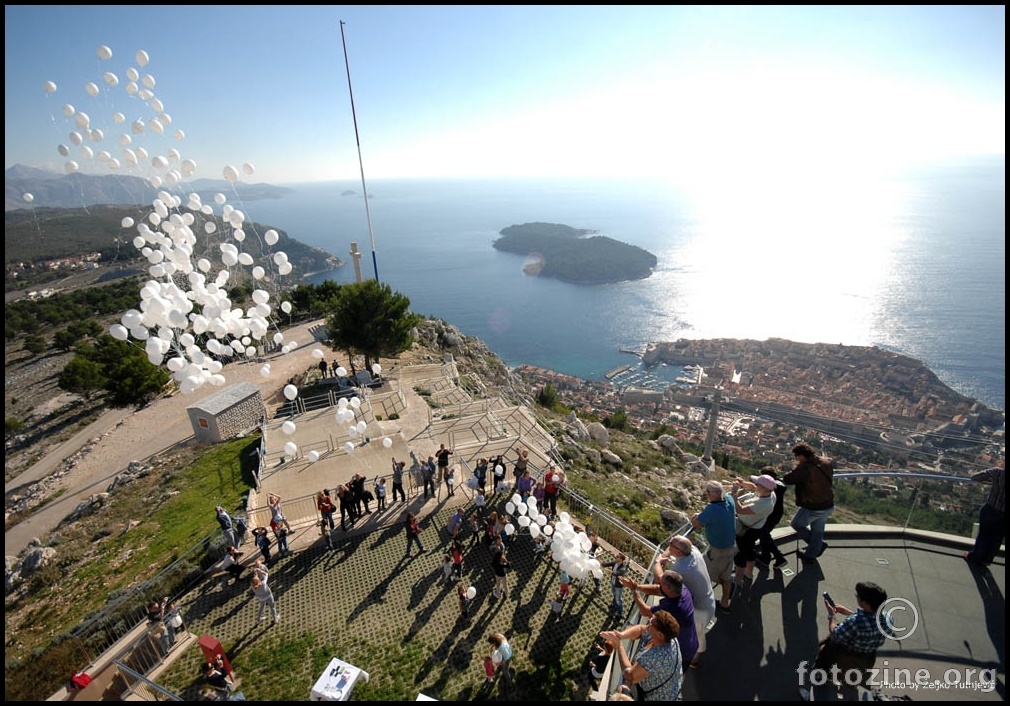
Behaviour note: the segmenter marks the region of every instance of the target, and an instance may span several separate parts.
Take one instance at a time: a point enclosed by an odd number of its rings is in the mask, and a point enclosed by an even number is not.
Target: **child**
[[[496,534],[501,540],[503,544],[507,547],[511,538],[507,531],[505,530],[505,526],[509,523],[510,517],[506,514],[502,512],[498,519],[496,529]]]
[[[483,487],[479,487],[474,498],[476,512],[479,518],[483,518],[486,508],[486,500]]]
[[[497,537],[499,524],[498,521],[498,515],[496,511],[491,511],[486,523],[486,540],[489,545],[493,545]]]
[[[465,583],[461,582],[458,586],[457,590],[460,610],[460,615],[464,616],[468,615],[470,604],[470,600],[466,592],[470,589]]]
[[[561,616],[568,594],[561,590],[556,599],[550,602],[551,610],[555,617],[555,622],[560,622],[562,615]],[[562,588],[565,586],[563,583]]]
[[[561,569],[560,576],[560,583],[559,594],[563,599],[567,599],[571,593],[571,579],[567,572]]]
[[[379,478],[374,485],[376,501],[377,501],[377,511],[383,511],[386,506],[386,478]]]
[[[452,579],[453,563],[451,554],[447,553],[444,556],[442,565],[443,575],[443,579],[445,583],[451,583]]]
[[[483,663],[484,670],[486,678],[484,683],[489,686],[494,682],[495,668],[491,654],[485,656]]]
[[[461,580],[462,578],[463,551],[462,546],[458,541],[454,541],[451,552],[452,562],[452,580]]]
[[[289,533],[285,526],[279,524],[275,526],[274,532],[277,542],[278,556],[282,557],[287,556],[290,552],[287,538]]]
[[[480,540],[480,523],[478,513],[475,512],[471,514],[469,521],[469,526],[471,533],[471,547],[478,545]]]
[[[548,536],[541,532],[534,541],[534,547],[533,551],[534,555],[539,555],[544,553],[550,541]]]
[[[271,557],[270,548],[271,544],[267,528],[263,527],[258,527],[253,530],[255,538],[255,542],[261,553],[263,558],[268,565],[271,561]]]

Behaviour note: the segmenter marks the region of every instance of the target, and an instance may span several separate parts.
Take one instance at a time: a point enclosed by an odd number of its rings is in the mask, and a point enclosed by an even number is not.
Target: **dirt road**
[[[42,538],[93,494],[105,491],[113,479],[133,461],[141,461],[191,439],[193,434],[186,408],[218,390],[203,388],[192,395],[180,395],[159,399],[141,410],[129,409],[111,410],[21,474],[5,487],[5,495],[48,477],[61,468],[65,460],[86,447],[91,447],[50,487],[49,494],[62,490],[63,494],[5,532],[5,554],[10,557],[19,555],[33,538]],[[295,342],[299,347],[285,354],[279,353],[267,357],[271,367],[271,375],[265,379],[260,373],[261,363],[239,363],[228,366],[224,371],[227,386],[241,381],[259,385],[268,408],[289,379],[318,362],[311,352],[316,348],[322,348],[328,361],[333,359],[332,352],[314,340],[311,331],[321,325],[323,321],[312,321],[284,331],[285,343]]]

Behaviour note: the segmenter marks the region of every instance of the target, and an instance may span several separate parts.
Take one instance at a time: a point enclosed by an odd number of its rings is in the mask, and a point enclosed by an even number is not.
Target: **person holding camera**
[[[886,614],[878,616],[878,612],[888,598],[885,590],[874,582],[860,582],[855,585],[856,610],[852,610],[840,604],[836,604],[825,591],[824,603],[827,613],[828,635],[822,642],[813,667],[826,673],[828,678],[821,680],[822,684],[814,684],[813,689],[800,687],[801,700],[809,700],[812,693],[815,701],[836,701],[840,692],[844,701],[858,701],[858,686],[865,684],[872,675],[877,651],[893,633],[891,617]],[[859,673],[859,679],[850,678],[850,672]],[[841,621],[837,616],[845,616]]]

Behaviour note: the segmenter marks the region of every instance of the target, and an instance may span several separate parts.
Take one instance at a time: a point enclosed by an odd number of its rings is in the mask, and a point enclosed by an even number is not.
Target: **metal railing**
[[[946,474],[920,473],[905,471],[836,471],[833,476],[834,480],[847,482],[862,481],[867,482],[887,478],[901,479],[913,483],[918,491],[922,491],[928,483],[939,483],[951,490],[967,490],[962,496],[965,504],[953,504],[945,510],[931,507],[930,512],[947,512],[964,516],[966,505],[970,505],[974,514],[984,498],[982,492],[985,488],[965,477]],[[590,700],[605,700],[620,687],[623,681],[620,670],[614,668],[616,660],[611,658],[598,690],[591,695]],[[913,492],[910,497],[904,520],[894,526],[896,531],[923,529],[915,527],[912,521],[923,497],[921,492]],[[778,544],[797,541],[799,536],[787,525],[774,530],[773,537]],[[668,543],[668,538],[655,552],[646,565],[650,577],[653,565],[660,555],[662,546]],[[625,625],[634,625],[642,621],[638,609],[633,609]],[[703,536],[693,534],[692,542],[703,551],[706,544]],[[636,640],[627,651],[633,665],[639,644]],[[692,534],[693,530],[689,525],[678,529],[672,536]],[[895,485],[890,487],[881,486],[879,492],[885,495],[894,492]],[[839,505],[837,495],[842,486],[836,482],[836,514],[844,508]],[[781,522],[788,523],[789,511],[788,507]],[[830,535],[832,525],[829,521],[825,533],[826,537]],[[646,602],[653,606],[658,599],[653,597]],[[972,500],[967,498],[971,495],[976,495]],[[882,517],[874,517],[879,521]]]
[[[126,691],[121,696],[121,700],[160,701],[184,701],[181,697],[165,689],[145,676],[145,674],[134,670],[127,664],[114,659],[113,664],[119,671],[127,685]]]

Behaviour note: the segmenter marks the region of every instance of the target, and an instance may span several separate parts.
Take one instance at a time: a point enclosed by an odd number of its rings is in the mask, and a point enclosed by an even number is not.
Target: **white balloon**
[[[285,301],[281,303],[281,310],[285,313],[290,314],[292,309],[291,301]]]
[[[110,328],[110,334],[114,338],[121,341],[127,340],[129,333],[126,327],[121,324],[113,324]]]
[[[64,157],[68,157],[70,153],[69,147],[64,144],[58,144],[57,150],[60,155]]]
[[[505,507],[507,513],[511,514],[515,512],[515,506],[514,502],[510,501],[508,502],[507,502]]]
[[[245,174],[252,175],[255,171],[255,166],[248,162],[243,164],[242,168]]]
[[[57,90],[57,86],[54,82],[50,81],[45,81],[43,84],[43,88],[46,93],[55,93]]]
[[[287,400],[294,400],[298,395],[298,389],[294,384],[289,384],[284,387],[283,393]]]
[[[377,376],[381,374],[381,370],[382,370],[380,363],[377,363],[373,364],[372,369],[373,374]]]
[[[351,398],[349,403],[352,408],[356,410],[360,408],[361,403],[360,399],[356,396]]]
[[[522,498],[517,492],[511,496],[511,501],[513,505],[518,505],[522,503]],[[508,512],[514,512],[514,509]]]
[[[265,364],[265,365],[261,367],[260,372],[261,376],[264,377],[269,377],[270,373],[270,368],[268,364]]]
[[[384,448],[388,449],[392,447],[393,443],[391,438],[387,437],[383,439],[382,443],[384,447]]]
[[[34,202],[34,198],[33,194],[26,192],[23,196],[23,200],[28,203]]]
[[[314,450],[307,452],[307,457],[310,462],[314,462],[318,461],[319,457],[319,453]]]
[[[88,82],[85,86],[86,92],[93,97],[99,95],[99,89],[97,85],[92,82]]]
[[[103,45],[98,47],[97,52],[98,57],[102,60],[107,60],[112,58],[112,50],[107,46]]]
[[[541,527],[544,527],[547,523],[547,519],[546,515],[542,514],[538,514],[535,518],[536,523]]]
[[[173,134],[174,138],[178,141],[182,141],[185,140],[185,132],[180,129],[176,129]]]
[[[64,104],[62,108],[63,114],[67,117],[71,117],[76,113],[74,106],[70,104]]]
[[[467,599],[473,600],[476,595],[476,591],[475,587],[471,586],[465,592]]]
[[[517,521],[521,527],[529,527],[531,522],[528,516],[522,515],[524,516],[519,517]]]
[[[297,454],[298,448],[297,444],[289,440],[284,446],[284,450],[286,454],[290,456],[294,456]]]
[[[106,84],[111,87],[115,87],[119,82],[119,78],[114,73],[110,72],[105,72],[103,75],[103,79]]]
[[[294,434],[296,430],[296,426],[294,422],[287,420],[282,425],[282,432],[287,435],[290,436]]]
[[[342,366],[338,366],[336,373],[338,377],[342,377],[346,376],[348,371]]]
[[[239,178],[239,174],[235,167],[229,165],[224,167],[223,172],[223,178],[229,182],[233,183],[237,182]]]
[[[515,533],[515,526],[511,523],[509,523],[505,525],[504,530],[506,534],[511,535]]]
[[[277,231],[273,229],[268,229],[264,234],[264,239],[267,244],[272,246],[276,244],[279,239],[279,235]]]
[[[77,172],[79,168],[78,163],[72,160],[68,160],[64,165],[65,171],[69,174]]]
[[[542,527],[542,529],[544,534],[549,536],[553,534],[554,530],[554,529],[551,525],[547,524]]]
[[[352,442],[348,441],[343,446],[344,451],[349,454],[354,451],[354,445]]]
[[[135,55],[135,59],[137,64],[141,67],[143,67],[147,65],[149,61],[149,56],[147,52],[143,50],[138,50]]]
[[[530,523],[529,528],[530,534],[534,539],[540,536],[541,532],[540,526],[535,523]]]

